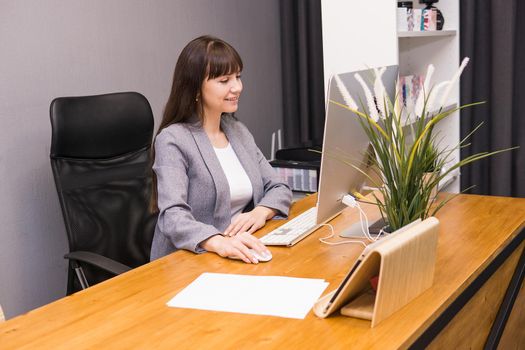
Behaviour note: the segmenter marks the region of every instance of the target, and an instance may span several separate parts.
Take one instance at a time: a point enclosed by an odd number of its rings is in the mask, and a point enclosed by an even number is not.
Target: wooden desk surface
[[[274,257],[271,262],[252,265],[220,258],[213,254],[197,255],[183,251],[175,253],[105,282],[0,324],[0,344],[2,349],[46,348],[58,349],[113,348],[119,349],[142,348],[146,349],[201,348],[309,348],[317,349],[354,348],[400,348],[412,343],[494,258],[523,227],[525,220],[525,199],[460,195],[441,210],[438,216],[441,222],[436,271],[433,287],[374,328],[370,328],[370,322],[336,315],[327,319],[319,319],[310,312],[305,320],[172,308],[167,307],[165,303],[203,272],[214,272],[323,278],[331,283],[325,293],[337,287],[362,249],[360,245],[326,246],[317,240],[329,234],[329,229],[325,226],[292,248],[270,247]],[[347,210],[331,222],[337,231],[357,220],[357,213]],[[313,205],[315,200],[314,195],[293,206],[292,216]],[[374,208],[364,206],[370,217],[378,216]],[[281,223],[270,222],[264,230],[268,230]]]

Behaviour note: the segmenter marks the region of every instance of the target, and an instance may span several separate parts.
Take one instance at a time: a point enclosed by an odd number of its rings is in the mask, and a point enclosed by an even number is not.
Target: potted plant
[[[373,201],[359,193],[353,193],[358,200],[377,205],[384,220],[388,225],[389,230],[393,231],[419,218],[424,219],[437,213],[453,196],[438,201],[436,194],[436,189],[440,181],[459,168],[480,159],[502,152],[507,150],[479,153],[454,162],[452,156],[454,151],[467,145],[467,140],[478,127],[454,147],[448,148],[441,148],[437,141],[433,128],[442,120],[449,117],[456,111],[483,103],[479,102],[445,109],[444,105],[452,87],[458,80],[468,61],[466,57],[451,81],[441,83],[430,88],[430,80],[434,69],[431,64],[428,68],[422,91],[416,102],[414,113],[406,118],[402,116],[406,113],[395,98],[388,96],[381,81],[382,69],[375,69],[373,93],[359,75],[354,76],[363,88],[366,104],[357,105],[336,75],[336,83],[345,101],[346,106],[330,99],[329,103],[334,103],[351,111],[358,117],[363,128],[370,140],[372,152],[371,159],[378,176],[371,176],[347,160],[341,160],[362,172],[379,191],[372,193]],[[383,183],[377,183],[373,178],[380,178]],[[436,97],[441,97],[438,103]]]

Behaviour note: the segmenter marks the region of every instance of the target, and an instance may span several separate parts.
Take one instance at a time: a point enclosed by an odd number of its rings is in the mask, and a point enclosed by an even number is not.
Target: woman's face
[[[238,100],[243,87],[240,73],[232,73],[234,74],[225,75],[210,79],[205,79],[202,85],[201,91],[204,110],[204,117],[208,117],[219,114],[219,116],[223,113],[232,113],[238,110]]]

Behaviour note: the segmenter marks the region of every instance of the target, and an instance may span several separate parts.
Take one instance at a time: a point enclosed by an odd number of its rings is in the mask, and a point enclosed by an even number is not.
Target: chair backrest
[[[52,101],[50,108],[52,135],[50,156],[52,169],[66,227],[70,251],[88,251],[97,253],[132,267],[136,267],[149,261],[150,248],[157,216],[148,210],[151,182],[150,148],[153,134],[153,117],[150,105],[143,95],[133,92],[125,92],[101,95],[78,97],[60,97]],[[93,284],[110,277],[105,273],[93,267],[83,266],[88,281]],[[68,291],[72,293],[74,280],[70,271]]]

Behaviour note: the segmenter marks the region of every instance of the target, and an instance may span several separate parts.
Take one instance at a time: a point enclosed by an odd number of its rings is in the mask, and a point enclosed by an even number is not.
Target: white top
[[[231,208],[231,215],[232,219],[241,212],[252,199],[253,195],[253,188],[250,180],[247,174],[234,151],[229,142],[225,148],[214,148],[216,154],[227,179],[230,188]]]

